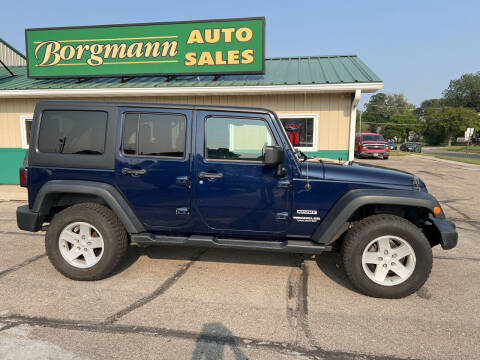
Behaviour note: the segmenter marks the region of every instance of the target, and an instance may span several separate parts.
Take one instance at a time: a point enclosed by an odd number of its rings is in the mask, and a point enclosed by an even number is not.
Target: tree
[[[448,88],[443,93],[447,105],[455,107],[465,107],[475,109],[476,111],[480,111],[480,72],[473,74],[464,74],[459,79],[451,80]]]
[[[365,111],[363,114],[362,121],[369,123],[379,124],[389,122],[392,116],[397,113],[404,114],[415,110],[415,106],[407,101],[403,94],[393,94],[379,93],[372,96],[367,104],[365,104]],[[372,127],[375,128],[376,124]]]
[[[423,128],[423,122],[416,117],[412,111],[402,113],[396,113],[391,116],[389,122],[383,126],[382,131],[383,136],[388,139],[395,138],[408,138],[410,132],[420,133]]]
[[[426,109],[431,107],[436,108],[440,108],[448,105],[445,99],[443,98],[439,98],[441,99],[432,99],[424,100],[421,104],[414,112],[417,117],[421,119],[425,118],[424,117],[424,114]]]
[[[433,145],[437,145],[446,140],[450,148],[451,145],[451,138],[460,135],[469,127],[473,127],[478,130],[479,120],[479,116],[475,110],[463,107],[455,107],[457,108],[447,106],[439,108],[429,107],[425,109],[424,117],[426,122],[425,136],[428,142]]]
[[[420,121],[414,115],[415,106],[407,101],[403,94],[391,94],[379,93],[370,97],[370,101],[365,106],[366,109],[362,116],[362,122],[368,124],[370,131],[375,132],[380,128],[384,137],[389,138],[397,137],[398,138],[403,138],[408,136],[408,132],[412,130],[416,131],[422,128]]]

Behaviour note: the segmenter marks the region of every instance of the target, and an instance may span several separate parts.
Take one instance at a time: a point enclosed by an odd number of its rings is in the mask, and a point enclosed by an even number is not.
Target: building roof
[[[22,92],[28,90],[70,90],[83,90],[102,90],[106,92],[109,88],[111,93],[122,93],[114,90],[158,89],[157,93],[171,92],[176,94],[185,93],[187,89],[204,89],[208,92],[214,93],[205,88],[220,90],[224,88],[255,90],[253,89],[282,88],[285,93],[295,89],[307,92],[311,92],[318,88],[327,91],[334,88],[338,91],[354,91],[358,89],[369,92],[379,90],[382,86],[382,80],[361,60],[355,55],[338,55],[330,56],[291,57],[287,58],[268,58],[265,62],[265,75],[223,75],[216,78],[212,76],[177,76],[170,79],[164,76],[148,77],[144,76],[134,77],[124,82],[119,78],[94,78],[79,80],[75,78],[71,79],[28,79],[25,66],[9,67],[16,76],[10,77],[6,71],[0,68],[0,96],[5,97],[9,93],[18,95]]]
[[[10,66],[26,66],[26,60],[25,56],[0,37],[0,59],[5,65]],[[3,68],[0,64],[0,68],[3,69]]]

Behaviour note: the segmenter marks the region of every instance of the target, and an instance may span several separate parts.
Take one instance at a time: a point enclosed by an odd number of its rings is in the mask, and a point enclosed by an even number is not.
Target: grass
[[[430,149],[435,150],[449,151],[456,152],[467,152],[467,146],[463,145],[453,145],[455,146],[447,147],[433,147]],[[476,145],[472,146],[468,146],[468,152],[471,152],[480,153],[480,145]]]
[[[416,155],[420,155],[425,156],[454,161],[471,164],[480,165],[480,159],[472,158],[463,158],[452,156],[444,156],[431,154],[423,153],[402,152],[397,150],[391,150],[390,153],[391,156],[399,156]]]
[[[397,150],[391,150],[390,152],[390,156],[407,156],[413,154],[412,152],[405,152]]]
[[[480,165],[480,159],[470,158],[462,158],[450,156],[445,156],[435,155],[434,157],[441,159],[449,160],[454,161],[471,164]]]

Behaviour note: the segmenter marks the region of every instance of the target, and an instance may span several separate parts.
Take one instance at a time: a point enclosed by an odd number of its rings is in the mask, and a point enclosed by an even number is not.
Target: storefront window
[[[286,131],[288,137],[293,146],[296,148],[311,150],[315,150],[315,139],[317,135],[315,133],[315,118],[313,117],[302,116],[294,117],[287,116],[285,117],[281,117],[280,119]]]
[[[30,115],[25,115],[20,117],[21,136],[22,144],[22,148],[28,148],[30,143],[30,137],[32,122],[32,116]]]

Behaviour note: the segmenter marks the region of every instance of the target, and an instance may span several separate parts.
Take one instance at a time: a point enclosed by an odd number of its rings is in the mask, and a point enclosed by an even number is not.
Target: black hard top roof
[[[154,103],[142,102],[111,101],[84,100],[41,100],[37,102],[37,106],[46,107],[52,107],[60,104],[63,107],[70,104],[77,106],[81,105],[86,107],[91,106],[97,107],[101,106],[112,107],[121,107],[164,108],[189,109],[194,110],[230,111],[256,113],[275,114],[273,111],[265,108],[231,106],[215,105],[191,104]]]

